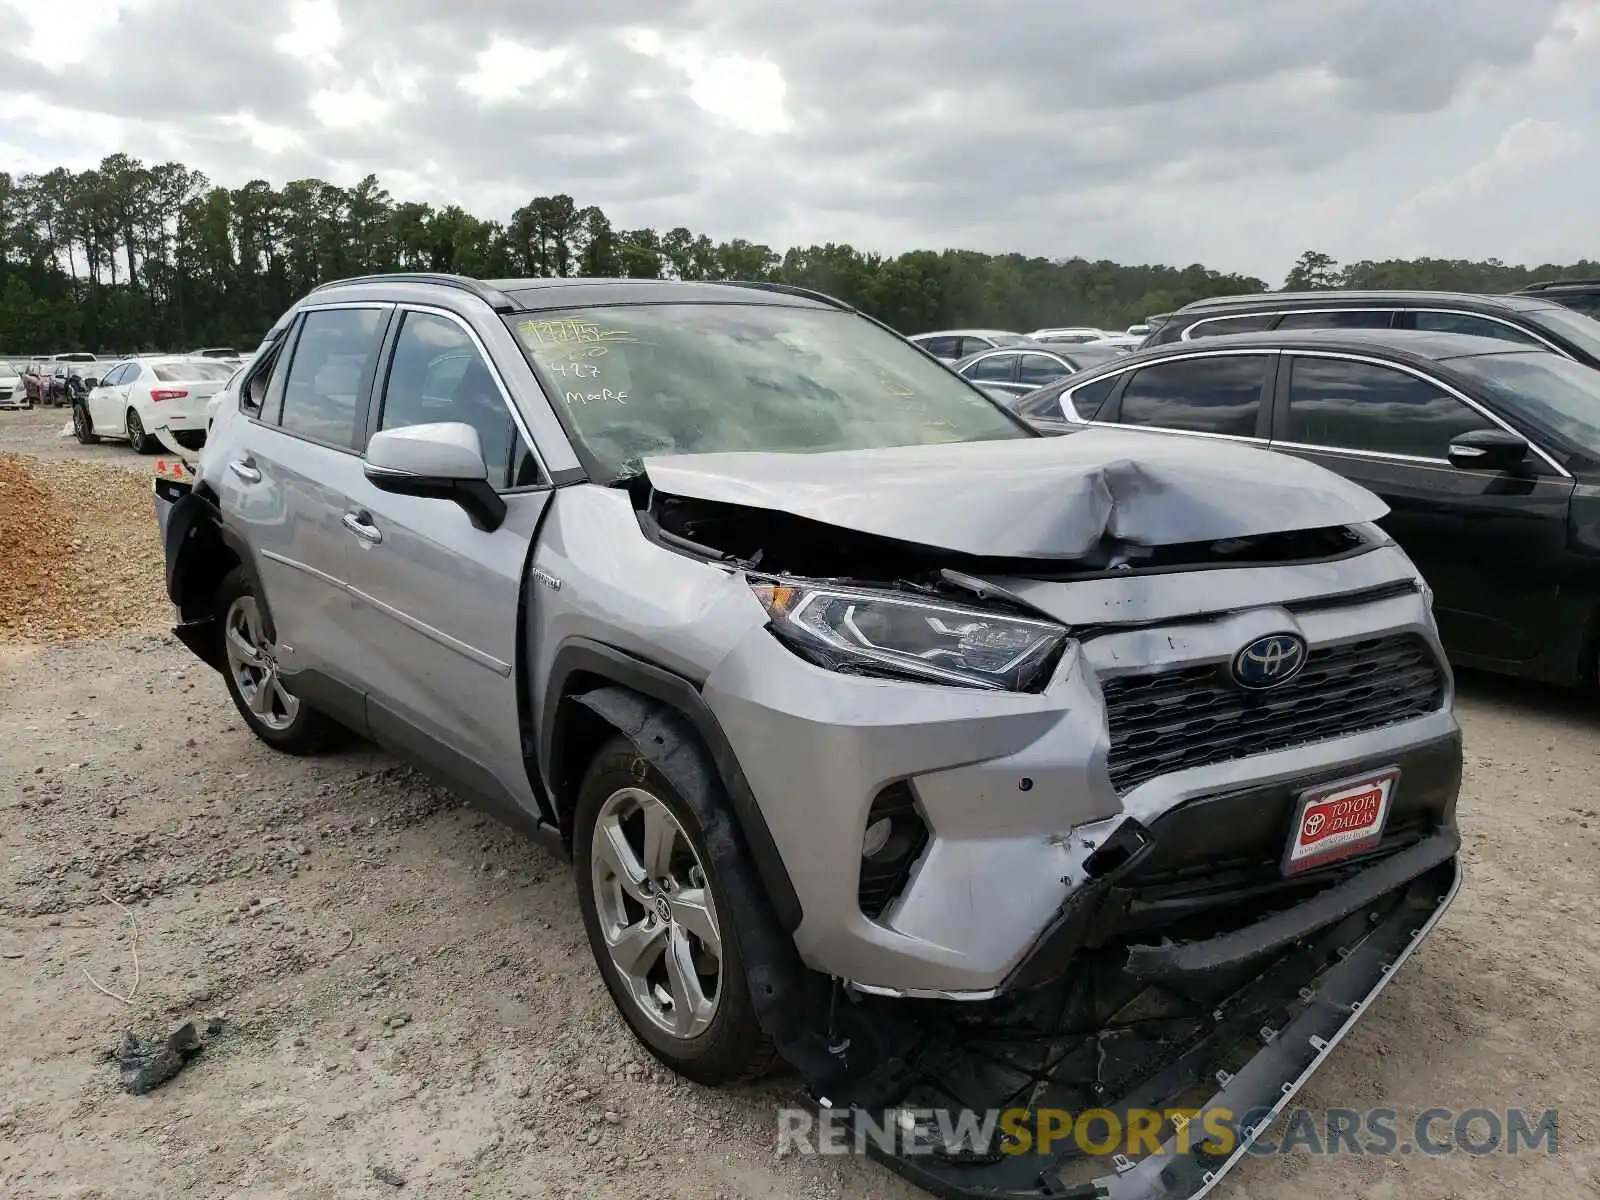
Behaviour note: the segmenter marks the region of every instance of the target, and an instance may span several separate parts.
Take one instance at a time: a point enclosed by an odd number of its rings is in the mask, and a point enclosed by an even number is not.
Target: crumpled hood
[[[785,512],[855,531],[980,557],[1073,559],[1085,556],[1105,536],[1140,545],[1171,545],[1374,521],[1389,512],[1386,504],[1366,489],[1304,460],[1219,440],[1096,428],[1067,436],[817,453],[730,452],[645,458],[643,467],[653,487],[662,494]]]

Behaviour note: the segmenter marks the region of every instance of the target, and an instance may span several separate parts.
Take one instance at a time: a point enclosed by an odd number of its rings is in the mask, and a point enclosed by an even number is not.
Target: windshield
[[[1565,340],[1583,354],[1600,363],[1600,322],[1591,317],[1564,307],[1532,309],[1524,314],[1535,326]]]
[[[644,456],[736,451],[817,452],[1033,436],[985,397],[908,342],[853,313],[788,305],[661,304],[597,308],[510,317],[507,321],[556,390],[570,429],[612,479],[638,473]]]
[[[1454,364],[1478,376],[1489,388],[1517,410],[1592,453],[1600,454],[1600,371],[1546,351],[1485,355],[1456,360]]]

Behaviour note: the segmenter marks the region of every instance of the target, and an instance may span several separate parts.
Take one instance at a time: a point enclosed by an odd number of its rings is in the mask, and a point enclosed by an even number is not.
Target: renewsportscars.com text
[[[1122,1116],[1103,1109],[1073,1113],[1056,1109],[990,1111],[901,1109],[875,1115],[858,1111],[785,1109],[778,1112],[779,1154],[861,1155],[871,1149],[900,1156],[937,1153],[1126,1156],[1133,1159],[1164,1152],[1164,1141],[1171,1136],[1175,1153],[1185,1154],[1197,1147],[1212,1155],[1231,1156],[1241,1144],[1243,1130],[1259,1129],[1245,1152],[1260,1156],[1294,1153],[1383,1157],[1420,1154],[1425,1156],[1557,1153],[1558,1113],[1554,1110],[1472,1108],[1459,1110],[1439,1106],[1405,1119],[1394,1109],[1291,1109],[1261,1129],[1273,1114],[1266,1108],[1238,1114],[1225,1109],[1134,1109]]]

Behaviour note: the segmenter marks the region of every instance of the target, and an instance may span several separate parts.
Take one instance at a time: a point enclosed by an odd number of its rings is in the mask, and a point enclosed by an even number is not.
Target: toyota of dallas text
[[[313,754],[356,734],[390,748],[569,859],[595,965],[635,1037],[669,1068],[705,1085],[733,1084],[785,1066],[799,1074],[819,1114],[937,1114],[940,1137],[871,1142],[865,1152],[942,1196],[1164,1198],[1206,1194],[1338,1044],[1446,910],[1458,889],[1460,734],[1427,586],[1379,525],[1383,501],[1316,465],[1246,447],[1104,428],[1048,439],[879,323],[824,295],[763,284],[367,276],[319,287],[280,319],[219,412],[202,455],[154,480],[178,637],[219,672],[250,729],[280,751]],[[1023,1139],[964,1115],[1023,1112],[1170,1112],[1143,1153],[1095,1153],[1078,1140]]]

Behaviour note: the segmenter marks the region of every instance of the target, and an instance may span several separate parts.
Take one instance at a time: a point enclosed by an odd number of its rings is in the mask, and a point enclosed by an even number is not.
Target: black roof
[[[1443,362],[1454,359],[1505,354],[1550,353],[1542,349],[1497,338],[1441,332],[1402,330],[1318,330],[1268,331],[1212,336],[1196,341],[1167,343],[1153,348],[1138,350],[1107,363],[1097,364],[1080,374],[1119,369],[1126,365],[1224,350],[1257,349],[1263,350],[1296,349],[1332,351]]]
[[[1453,308],[1490,312],[1525,311],[1558,306],[1533,294],[1492,294],[1410,290],[1324,290],[1320,291],[1263,293],[1212,297],[1192,302],[1176,311],[1184,314],[1223,309],[1245,311],[1278,309],[1288,305],[1314,304],[1324,307],[1359,307],[1377,304],[1404,307],[1423,307],[1446,304]]]

